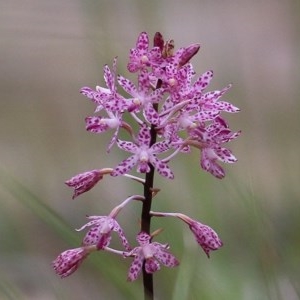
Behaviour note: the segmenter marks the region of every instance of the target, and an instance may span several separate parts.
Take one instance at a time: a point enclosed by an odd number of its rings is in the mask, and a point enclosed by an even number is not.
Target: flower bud
[[[198,243],[202,248],[208,257],[209,259],[209,253],[210,251],[219,249],[223,244],[223,243],[220,239],[215,231],[210,227],[206,225],[200,223],[196,221],[193,221],[189,226],[195,237]]]
[[[70,249],[65,251],[58,256],[52,263],[53,269],[54,267],[55,272],[63,278],[68,276],[75,272],[83,261],[89,254],[90,252],[86,249],[88,248],[81,247],[80,248]]]
[[[102,170],[91,170],[93,171],[89,171],[82,173],[81,173],[73,177],[64,183],[67,185],[74,188],[74,193],[72,197],[72,200],[81,194],[86,192],[93,188],[103,177],[103,172],[100,171]]]
[[[179,59],[179,66],[182,66],[189,62],[192,58],[192,57],[196,55],[200,48],[200,44],[193,44],[185,48]]]

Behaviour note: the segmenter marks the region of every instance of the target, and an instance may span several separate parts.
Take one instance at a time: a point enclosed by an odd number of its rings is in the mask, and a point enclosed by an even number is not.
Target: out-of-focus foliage
[[[242,130],[242,136],[231,145],[240,162],[232,166],[226,166],[227,176],[222,182],[201,171],[198,165],[199,158],[196,152],[190,157],[182,156],[171,166],[176,176],[174,182],[157,177],[156,186],[163,189],[155,199],[153,209],[164,211],[180,211],[214,227],[224,242],[224,247],[211,255],[209,261],[197,245],[186,227],[172,219],[154,219],[153,230],[161,227],[165,229],[157,239],[161,242],[169,242],[173,254],[181,259],[181,265],[174,269],[163,269],[154,276],[157,299],[275,299],[294,300],[300,298],[300,224],[299,179],[300,175],[299,150],[300,107],[299,102],[300,4],[296,1],[163,1],[91,1],[70,0],[64,1],[10,1],[0,3],[0,141],[0,204],[0,299],[140,299],[142,294],[141,279],[133,283],[126,282],[126,272],[131,262],[107,253],[96,253],[70,278],[62,280],[55,275],[49,264],[62,251],[79,243],[84,233],[73,232],[86,222],[85,215],[105,214],[130,194],[141,193],[140,186],[123,178],[107,178],[90,192],[72,201],[72,192],[62,182],[78,173],[99,167],[113,167],[124,157],[116,148],[107,156],[105,149],[109,136],[97,136],[84,131],[84,117],[93,113],[94,106],[77,92],[83,86],[103,85],[102,68],[105,63],[111,64],[114,57],[119,56],[118,72],[125,75],[128,51],[134,44],[138,33],[145,30],[151,35],[160,30],[166,38],[173,38],[177,47],[199,42],[202,49],[192,62],[198,74],[213,69],[215,74],[210,89],[233,83],[233,87],[225,98],[243,110],[229,119],[232,129]],[[120,216],[119,222],[124,225],[133,244],[139,225],[140,205],[133,202]]]

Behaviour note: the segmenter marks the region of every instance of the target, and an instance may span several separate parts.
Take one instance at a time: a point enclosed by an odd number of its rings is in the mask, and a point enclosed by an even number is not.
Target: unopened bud
[[[182,66],[189,62],[192,58],[192,57],[196,55],[200,48],[200,44],[193,44],[184,49],[184,50],[179,59],[179,65]]]
[[[164,45],[164,40],[162,34],[160,32],[156,32],[154,38],[154,47],[159,47],[160,50],[163,51]]]

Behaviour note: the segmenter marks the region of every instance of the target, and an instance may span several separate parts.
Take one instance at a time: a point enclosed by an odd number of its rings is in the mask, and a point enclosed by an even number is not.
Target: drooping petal
[[[161,176],[171,179],[174,179],[174,175],[173,173],[166,163],[163,162],[153,155],[150,157],[150,161],[151,163],[155,168]]]
[[[128,281],[132,281],[136,280],[142,269],[144,259],[143,254],[141,250],[139,250],[136,254],[136,255],[129,269],[127,279]]]
[[[150,258],[146,260],[145,265],[145,271],[150,274],[152,274],[157,271],[160,270],[160,265],[158,261],[153,258]]]
[[[201,162],[201,167],[205,170],[210,173],[214,176],[219,179],[222,179],[225,175],[224,169],[221,166],[216,163],[217,157],[217,156],[214,158],[211,157],[212,150],[210,149],[202,149]]]
[[[155,258],[166,267],[174,267],[179,265],[179,262],[174,255],[172,255],[164,246],[163,248],[160,244],[160,247],[156,247],[157,251],[155,254]],[[155,243],[152,244],[156,246],[158,243],[153,242]]]
[[[150,172],[151,169],[150,168],[148,161],[140,161],[138,162],[137,171],[141,173],[146,173]]]
[[[124,160],[118,165],[117,166],[111,174],[111,176],[117,176],[122,175],[128,172],[137,164],[138,158],[136,155],[133,155],[128,158]]]
[[[227,163],[233,163],[237,161],[236,157],[235,157],[229,149],[221,147],[218,147],[214,149],[215,152],[218,156],[221,161]]]
[[[122,244],[127,251],[130,251],[131,249],[131,248],[128,241],[125,236],[125,234],[123,230],[120,225],[119,225],[116,221],[113,229],[118,235],[121,240]]]
[[[118,127],[114,133],[107,147],[107,152],[109,153],[113,145],[116,143],[118,136],[119,128],[121,127]]]

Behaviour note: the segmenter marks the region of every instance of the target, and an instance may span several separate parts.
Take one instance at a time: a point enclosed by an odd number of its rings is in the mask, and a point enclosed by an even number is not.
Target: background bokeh
[[[154,219],[153,229],[165,228],[158,240],[170,243],[172,251],[181,261],[180,267],[173,269],[164,268],[155,275],[155,288],[157,299],[198,299],[293,300],[300,299],[300,216],[299,187],[300,165],[299,161],[300,133],[299,75],[300,63],[300,2],[293,0],[238,1],[154,0],[150,1],[82,0],[47,1],[43,0],[5,1],[0,2],[0,233],[0,299],[142,299],[141,279],[133,283],[126,283],[126,272],[130,262],[106,253],[94,254],[74,275],[63,280],[56,276],[50,266],[51,262],[61,251],[78,245],[83,234],[73,232],[86,222],[85,215],[106,214],[126,196],[142,192],[140,186],[121,178],[107,178],[104,183],[74,201],[70,200],[73,192],[64,185],[64,181],[77,173],[95,168],[114,165],[125,156],[115,148],[109,156],[105,151],[109,135],[99,136],[85,132],[84,117],[93,113],[94,106],[77,92],[83,86],[103,85],[102,66],[110,63],[115,56],[119,57],[118,72],[125,76],[128,52],[141,31],[146,31],[152,36],[158,30],[167,38],[175,38],[176,48],[196,42],[201,43],[201,50],[192,62],[198,74],[213,68],[215,75],[209,89],[221,89],[229,83],[234,85],[225,98],[241,108],[241,113],[227,116],[233,130],[242,130],[242,136],[229,145],[239,159],[238,164],[226,166],[227,176],[221,182],[198,168],[198,155],[195,151],[191,156],[180,156],[171,166],[177,176],[173,182],[157,177],[156,184],[163,191],[155,198],[154,209],[165,211],[181,211],[212,226],[219,234],[224,242],[224,247],[211,255],[209,261],[196,244],[187,228],[174,219]],[[138,227],[140,208],[138,203],[134,203],[125,209],[119,220],[133,243]]]

